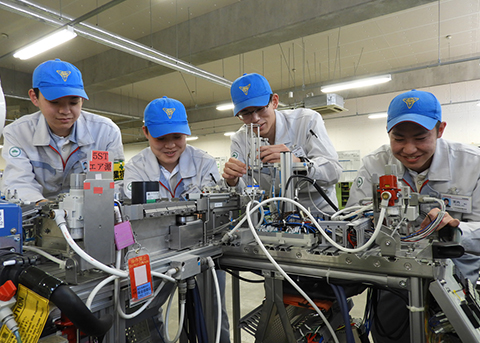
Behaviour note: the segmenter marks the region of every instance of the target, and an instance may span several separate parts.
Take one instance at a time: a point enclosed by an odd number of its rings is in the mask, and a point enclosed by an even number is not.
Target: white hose
[[[36,247],[30,246],[23,246],[23,250],[31,251],[36,253],[47,258],[48,259],[58,264],[60,269],[65,269],[65,265],[66,261],[60,259]]]
[[[335,343],[339,343],[339,341],[334,330],[323,313],[321,311],[315,303],[289,276],[280,266],[274,259],[267,250],[263,244],[256,231],[251,220],[250,216],[250,212],[251,202],[249,202],[247,206],[247,212],[246,217],[251,231],[254,237],[261,249],[269,260],[285,279],[306,299],[319,315],[322,319],[330,332],[335,342]],[[269,201],[283,200],[286,199],[291,200],[287,198],[271,198],[261,202],[263,203]],[[311,216],[311,214],[304,210],[307,214],[307,215]]]
[[[183,324],[185,316],[185,300],[181,300],[180,303],[180,308],[179,325],[178,330],[173,340],[170,339],[169,334],[168,328],[169,316],[171,310],[171,306],[175,289],[172,292],[170,297],[168,303],[165,316],[164,325],[164,329],[165,335],[164,339],[166,343],[172,343],[176,342],[179,338],[183,328]]]
[[[342,221],[346,219],[351,217],[369,210],[373,209],[373,204],[368,204],[370,205],[363,206],[359,206],[357,205],[346,208],[343,209],[339,211],[332,215],[331,220],[337,220]],[[343,216],[338,216],[342,213],[348,210],[352,210],[354,209],[358,209],[355,211],[347,214]]]
[[[243,224],[246,220],[246,216],[244,216],[237,224],[233,229],[225,233],[225,234],[222,238],[222,243],[226,243],[233,239],[233,235]],[[252,202],[259,204],[252,211],[252,213],[256,211],[259,207],[260,209],[262,214],[258,224],[257,227],[261,225],[264,219],[264,212],[262,204],[255,200],[251,201]],[[280,198],[269,198],[272,199],[282,199]]]
[[[84,250],[79,247],[71,236],[66,225],[65,218],[65,212],[62,210],[52,210],[55,215],[55,220],[63,235],[67,242],[74,251],[82,258],[86,261],[91,264],[95,267],[109,274],[115,275],[123,278],[127,278],[129,276],[128,272],[118,269],[109,267],[95,259],[91,256],[87,254]]]
[[[247,221],[250,214],[256,211],[259,207],[264,205],[269,202],[280,201],[290,202],[302,210],[311,220],[311,221],[319,231],[331,245],[342,251],[352,253],[356,253],[365,250],[375,241],[377,237],[380,232],[385,215],[388,204],[388,200],[391,196],[389,192],[384,192],[388,195],[388,199],[383,199],[381,203],[381,210],[379,218],[373,234],[367,242],[361,246],[357,248],[347,248],[340,245],[331,238],[328,235],[322,228],[315,218],[311,214],[304,206],[297,202],[291,199],[282,197],[270,198],[263,201],[257,205],[251,210],[249,205],[247,207],[246,215]],[[233,230],[229,232],[231,237],[232,231],[236,229],[241,223],[239,223]],[[251,202],[248,204],[251,205]]]
[[[118,276],[114,275],[110,275],[110,276],[102,281],[96,285],[89,295],[87,299],[86,304],[87,308],[91,310],[91,305],[96,295],[100,290],[102,288],[110,282],[115,280],[118,279]]]
[[[221,329],[222,315],[222,303],[219,284],[218,278],[215,269],[215,265],[212,258],[208,255],[207,259],[210,270],[211,270],[215,286],[215,288],[217,299],[217,323],[216,338],[215,342],[218,343],[220,342]]]
[[[113,280],[115,281],[115,299],[118,294],[119,278],[129,278],[129,272],[120,269],[121,251],[117,251],[117,257],[116,268],[112,268],[98,261],[89,255],[75,243],[68,230],[66,224],[63,210],[52,210],[55,214],[55,220],[67,242],[79,256],[99,269],[112,275],[101,282],[95,287],[87,300],[88,306],[89,308],[94,298],[100,289]],[[118,305],[117,307],[117,311],[123,319],[130,319],[135,317],[146,309],[146,308],[154,299],[158,295],[164,284],[164,282],[162,282],[155,291],[153,296],[146,302],[143,305],[139,310],[131,314],[126,315]],[[155,272],[151,272],[153,276],[159,277],[172,282],[176,282],[176,280],[170,276],[178,272],[174,267],[165,274]]]
[[[165,284],[165,281],[162,281],[162,282],[157,288],[154,293],[152,297],[151,297],[136,311],[130,314],[125,314],[120,306],[117,307],[117,311],[122,319],[130,319],[134,318],[143,312],[150,304],[156,297],[160,292]]]
[[[170,275],[164,274],[159,272],[151,271],[151,275],[157,277],[161,278],[167,281],[169,281],[175,283],[176,281],[177,280],[170,276],[171,275],[175,274],[177,272],[176,268],[175,270],[172,274],[172,271],[166,272],[171,274],[168,274]]]

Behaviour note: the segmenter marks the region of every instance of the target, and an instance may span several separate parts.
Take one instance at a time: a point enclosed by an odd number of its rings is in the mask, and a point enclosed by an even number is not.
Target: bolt
[[[375,266],[373,267],[379,268],[381,265],[379,261],[375,261],[373,265]]]
[[[352,258],[346,258],[345,262],[347,263],[345,264],[349,264],[349,265],[353,263],[354,262],[350,259]]]
[[[258,248],[254,248],[253,252],[256,254],[260,253],[259,252]]]
[[[405,288],[406,288],[407,284],[405,280],[403,280],[399,282],[400,287]]]
[[[409,263],[405,263],[404,266],[406,270],[412,270],[412,265]]]
[[[296,255],[297,258],[302,258],[302,254],[299,252],[297,252]]]
[[[16,228],[12,228],[10,231],[10,232],[12,235],[17,233],[17,229]]]
[[[385,242],[385,246],[390,246],[391,245],[391,241],[390,240],[386,240]]]

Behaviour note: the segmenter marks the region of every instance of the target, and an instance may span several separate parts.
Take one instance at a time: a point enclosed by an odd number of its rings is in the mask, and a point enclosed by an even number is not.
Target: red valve
[[[1,286],[0,287],[0,300],[3,301],[7,301],[11,299],[16,293],[17,289],[13,282],[10,280],[9,280],[6,282]]]

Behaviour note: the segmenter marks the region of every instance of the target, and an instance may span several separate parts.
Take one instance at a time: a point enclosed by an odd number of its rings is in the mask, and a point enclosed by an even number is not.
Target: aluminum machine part
[[[445,280],[455,280],[451,271],[452,262],[448,257],[458,257],[456,248],[450,252],[451,256],[446,253],[450,247],[439,241],[438,233],[432,231],[428,239],[404,240],[406,236],[412,233],[414,222],[420,213],[419,206],[430,200],[409,191],[396,184],[395,171],[390,169],[388,178],[379,178],[374,194],[388,192],[393,199],[385,211],[385,225],[380,226],[375,243],[362,251],[354,253],[344,251],[338,247],[352,248],[347,234],[354,232],[359,246],[368,240],[371,235],[373,224],[367,217],[350,221],[319,221],[320,226],[338,246],[332,245],[320,232],[312,233],[302,232],[303,223],[298,223],[298,233],[288,226],[288,232],[277,227],[266,224],[257,229],[257,233],[269,253],[287,274],[334,281],[338,280],[369,285],[379,285],[408,292],[410,308],[420,310],[410,312],[410,332],[413,342],[425,343],[424,301],[424,292],[426,285],[430,284],[430,290],[442,307],[447,318],[452,315],[452,324],[456,330],[468,331],[459,336],[466,337],[467,341],[478,341],[480,316],[478,295],[473,288],[467,306],[459,298],[452,300],[455,293]],[[223,255],[220,259],[221,264],[237,270],[252,270],[265,275],[277,275],[277,270],[271,263],[251,234],[250,229],[244,228],[235,233],[235,238],[224,245]],[[262,321],[255,334],[256,341],[261,342],[267,330],[272,305],[276,298],[282,297],[282,291],[272,279],[268,282],[266,277],[266,295],[269,306],[262,310]],[[380,201],[374,201],[375,222],[379,223],[380,211]],[[455,317],[460,310],[468,320],[459,319]],[[285,329],[286,338],[291,336],[290,329]],[[454,238],[451,244],[455,245],[459,241]],[[276,290],[270,295],[267,290]],[[238,292],[233,298],[241,297]]]
[[[289,150],[288,152],[280,152],[281,178],[281,185],[283,192],[282,191],[283,196],[290,199],[294,199],[294,182],[291,183],[287,189],[286,187],[288,182],[293,174],[293,167],[292,154]],[[294,211],[294,205],[290,203],[285,203],[285,212],[288,213]]]
[[[212,318],[215,310],[213,303],[214,292],[210,272],[207,268],[207,257],[217,259],[223,252],[216,239],[231,222],[239,216],[239,211],[248,201],[247,197],[230,192],[212,193],[192,195],[190,200],[182,201],[174,199],[145,204],[120,204],[114,211],[114,193],[113,180],[104,177],[96,179],[90,174],[76,177],[72,184],[73,188],[71,192],[41,208],[35,208],[39,213],[38,222],[43,224],[35,227],[31,238],[37,237],[38,243],[37,247],[61,258],[67,257],[65,270],[59,269],[57,265],[41,257],[39,267],[57,277],[68,282],[80,298],[85,302],[95,286],[108,277],[106,273],[94,268],[88,263],[78,257],[69,247],[55,222],[47,218],[50,210],[59,207],[67,213],[65,220],[77,237],[76,242],[90,255],[107,265],[112,265],[115,259],[109,255],[115,252],[114,239],[115,218],[129,221],[136,243],[129,247],[122,253],[121,268],[125,270],[127,259],[138,254],[149,253],[151,272],[164,273],[173,268],[179,271],[172,276],[179,282],[199,276],[206,280],[204,290],[205,312],[206,318]],[[126,333],[144,332],[146,318],[158,317],[159,308],[165,301],[173,288],[173,283],[169,282],[154,301],[138,316],[128,319],[118,317],[115,310],[115,302],[112,283],[105,285],[95,297],[91,307],[92,312],[99,315],[110,314],[117,316],[114,326],[103,339],[105,343],[126,343]],[[131,303],[130,298],[130,284],[126,278],[120,280],[118,303],[125,313],[133,313],[142,306],[143,302]],[[207,327],[210,336],[215,337],[215,328],[212,320]],[[154,290],[160,285],[161,279],[153,276]],[[35,252],[26,252],[30,255],[36,255]]]

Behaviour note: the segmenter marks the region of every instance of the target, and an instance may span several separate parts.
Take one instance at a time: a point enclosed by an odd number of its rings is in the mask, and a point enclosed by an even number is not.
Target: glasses
[[[242,120],[251,121],[253,117],[253,114],[257,113],[260,117],[261,116],[266,113],[268,106],[269,108],[270,103],[265,106],[261,107],[260,107],[254,110],[243,112],[238,113],[237,116],[238,117]]]

